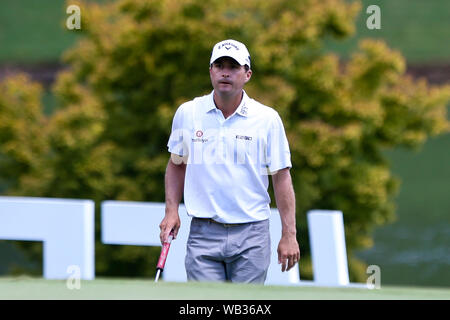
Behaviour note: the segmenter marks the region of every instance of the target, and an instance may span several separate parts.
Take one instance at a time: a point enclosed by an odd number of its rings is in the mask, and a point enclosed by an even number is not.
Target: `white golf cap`
[[[210,61],[210,65],[219,58],[224,57],[230,57],[237,61],[241,65],[248,65],[250,68],[250,55],[245,45],[242,43],[235,40],[229,39],[230,40],[225,40],[218,43],[214,46],[211,57]]]

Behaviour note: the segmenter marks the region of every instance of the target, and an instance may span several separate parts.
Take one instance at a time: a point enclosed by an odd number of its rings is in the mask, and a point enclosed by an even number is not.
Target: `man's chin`
[[[233,90],[230,86],[229,88],[225,87],[220,88],[221,87],[215,88],[216,93],[222,96],[232,96],[236,94],[235,90]]]

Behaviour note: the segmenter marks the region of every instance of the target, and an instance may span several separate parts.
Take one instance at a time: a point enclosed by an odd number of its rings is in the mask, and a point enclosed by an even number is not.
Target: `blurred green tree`
[[[300,270],[303,280],[313,277],[305,213],[312,208],[343,210],[351,281],[365,281],[365,265],[354,257],[353,251],[372,246],[371,230],[395,218],[395,196],[400,182],[391,173],[382,151],[397,146],[419,148],[429,136],[449,131],[445,108],[450,98],[450,87],[431,87],[424,81],[414,81],[405,75],[405,62],[402,56],[379,41],[364,40],[349,61],[342,63],[336,55],[323,52],[323,39],[348,37],[353,33],[355,16],[360,11],[360,3],[337,0],[210,1],[190,0],[122,0],[103,4],[81,3],[83,39],[63,56],[69,69],[60,73],[53,89],[58,101],[58,110],[48,118],[44,117],[39,102],[40,88],[22,77],[5,80],[0,87],[0,169],[8,186],[7,194],[16,195],[95,199],[97,204],[106,199],[145,201],[164,201],[164,171],[169,157],[166,146],[174,112],[181,103],[212,90],[207,69],[211,48],[218,41],[231,38],[244,42],[251,52],[253,76],[246,89],[250,96],[276,109],[284,121],[291,147],[293,166],[292,174],[297,200],[298,235],[302,253]],[[96,274],[102,276],[151,276],[160,250],[128,246],[103,246],[99,240],[99,216],[97,212]]]

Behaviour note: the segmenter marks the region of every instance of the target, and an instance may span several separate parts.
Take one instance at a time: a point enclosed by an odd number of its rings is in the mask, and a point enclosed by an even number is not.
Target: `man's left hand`
[[[283,235],[279,243],[277,253],[278,251],[278,263],[282,265],[281,272],[288,271],[299,261],[300,257],[300,251],[298,243],[294,235]]]

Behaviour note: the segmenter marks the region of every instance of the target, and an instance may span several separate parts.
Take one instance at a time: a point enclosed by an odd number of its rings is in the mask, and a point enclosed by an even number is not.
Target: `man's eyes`
[[[214,67],[221,69],[223,69],[225,66],[222,64],[218,63],[213,65],[216,66]],[[240,67],[240,65],[234,64],[230,65],[230,68],[233,69],[239,69]]]

